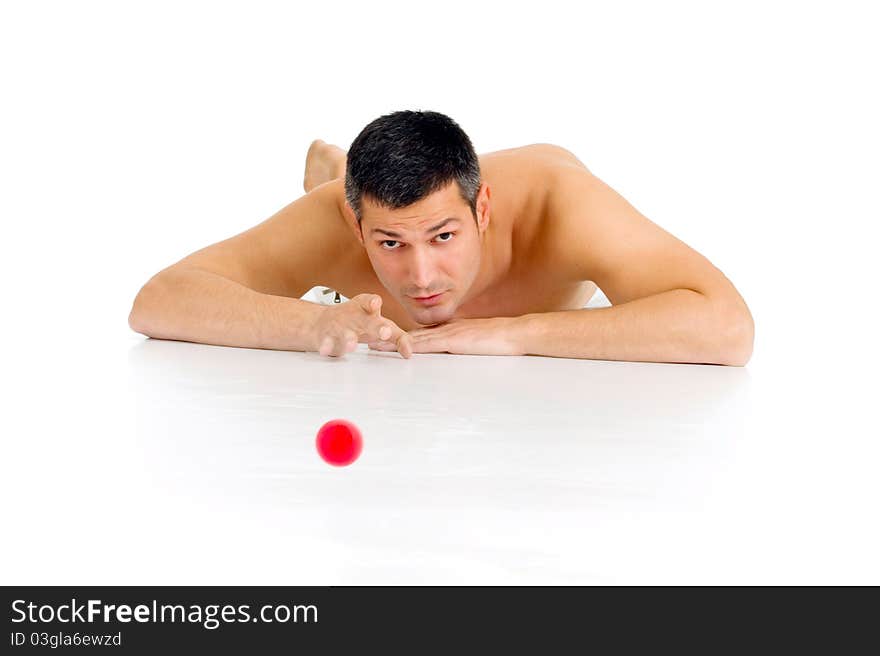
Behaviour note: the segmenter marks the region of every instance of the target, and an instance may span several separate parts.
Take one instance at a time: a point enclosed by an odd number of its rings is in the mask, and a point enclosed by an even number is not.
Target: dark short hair
[[[457,182],[461,196],[468,204],[476,223],[476,201],[481,182],[481,177],[478,158],[469,138],[456,122],[439,112],[403,110],[384,115],[370,122],[352,142],[347,154],[345,185],[346,200],[353,210],[359,225],[362,219],[362,200],[365,196],[380,206],[397,209],[408,206],[449,185],[453,181]]]

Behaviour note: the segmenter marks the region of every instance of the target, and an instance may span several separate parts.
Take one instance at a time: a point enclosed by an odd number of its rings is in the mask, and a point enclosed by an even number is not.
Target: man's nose
[[[411,284],[416,288],[417,292],[429,294],[431,283],[434,277],[434,265],[430,253],[420,252],[414,254],[410,264],[410,272]]]

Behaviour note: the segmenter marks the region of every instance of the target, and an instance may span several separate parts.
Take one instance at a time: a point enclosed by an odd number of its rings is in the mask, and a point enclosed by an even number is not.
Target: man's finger
[[[357,333],[352,330],[346,330],[345,335],[345,341],[344,352],[350,352],[354,351],[357,347],[358,343]]]
[[[371,350],[390,351],[397,351],[405,358],[409,359],[414,352],[412,340],[407,333],[402,331],[396,340],[389,340],[371,341],[367,344]]]
[[[410,336],[413,346],[413,351],[417,353],[440,353],[448,351],[448,346],[444,337],[439,335],[424,334],[418,337],[414,337]]]
[[[370,314],[377,314],[381,308],[382,302],[381,296],[373,294],[363,294],[359,296],[358,301],[361,308],[366,312]]]
[[[409,359],[413,353],[413,347],[412,338],[406,332],[402,332],[397,341],[397,348],[403,357]]]
[[[366,342],[389,342],[396,343],[398,338],[404,331],[391,320],[379,315],[374,319],[371,319],[365,328],[365,332],[361,335],[361,339]]]
[[[372,350],[385,351],[397,351],[397,347],[395,343],[391,342],[370,342],[368,347]]]

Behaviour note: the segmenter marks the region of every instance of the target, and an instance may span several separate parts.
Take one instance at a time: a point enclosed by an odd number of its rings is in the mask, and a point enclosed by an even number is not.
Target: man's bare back
[[[535,144],[479,155],[481,175],[491,191],[491,217],[484,248],[482,268],[487,278],[479,294],[458,308],[454,318],[511,317],[534,312],[558,311],[583,308],[597,289],[593,281],[572,281],[565,278],[565,272],[554,266],[554,245],[542,229],[547,217],[547,195],[551,191],[554,172],[560,168],[585,167],[572,153],[552,144]],[[326,238],[340,240],[351,256],[336,263],[320,283],[349,298],[361,293],[377,294],[383,298],[383,314],[407,331],[420,326],[380,282],[362,246],[345,222],[343,205],[345,201],[344,180],[339,178],[325,183],[337,205],[338,218],[336,225],[328,224]]]

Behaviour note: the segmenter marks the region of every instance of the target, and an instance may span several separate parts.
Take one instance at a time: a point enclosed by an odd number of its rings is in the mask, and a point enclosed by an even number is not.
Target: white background
[[[877,547],[876,307],[874,303],[880,103],[877,97],[878,25],[865,2],[598,3],[369,2],[365,3],[7,2],[0,7],[0,203],[4,313],[1,583],[329,583],[666,581],[671,582],[880,582],[873,552]],[[319,541],[312,533],[325,515],[286,538],[306,551],[318,569],[292,568],[297,554],[268,541],[261,520],[243,510],[235,551],[204,560],[178,498],[160,505],[158,478],[143,479],[137,506],[124,483],[144,466],[132,441],[169,445],[151,471],[158,477],[184,467],[168,435],[194,436],[185,453],[208,453],[213,446],[188,422],[214,405],[176,410],[177,426],[162,433],[154,421],[187,391],[168,383],[155,399],[142,385],[145,358],[173,367],[189,363],[176,380],[206,381],[201,346],[147,343],[126,326],[131,301],[149,276],[199,248],[245,230],[301,195],[305,151],[315,137],[347,148],[364,124],[398,108],[445,112],[466,129],[479,153],[536,142],[561,144],[654,221],[706,256],[731,279],[748,303],[757,324],[754,356],[745,371],[704,374],[724,383],[748,380],[750,403],[732,405],[694,436],[742,423],[729,439],[749,446],[719,505],[703,508],[701,518],[724,530],[725,563],[691,558],[673,537],[662,545],[681,556],[677,569],[650,558],[634,569],[621,555],[638,543],[650,552],[647,526],[691,536],[667,514],[646,512],[625,531],[606,530],[624,511],[609,503],[604,523],[591,513],[559,537],[585,545],[602,525],[606,538],[586,570],[577,568],[575,551],[532,544],[530,566],[469,533],[481,521],[505,527],[547,515],[553,496],[534,479],[532,515],[504,515],[505,498],[451,529],[459,532],[458,552],[436,548],[427,559],[393,556],[381,540],[361,549],[355,536]],[[662,365],[555,361],[571,387],[598,375],[651,399],[666,382],[653,377]],[[650,456],[651,425],[647,433],[616,456],[618,482],[667,462]],[[461,489],[482,493],[530,467],[509,452],[483,476],[459,474]],[[320,398],[302,425],[311,427],[352,400],[333,396],[334,380],[314,373]],[[295,487],[313,513],[345,506],[324,484],[304,478]],[[669,403],[690,403],[699,385],[682,373],[704,368],[679,365]],[[564,473],[584,501],[603,497],[561,462],[543,463]],[[529,409],[514,387],[481,390],[499,405]],[[424,428],[455,420],[455,402],[419,415]],[[677,419],[648,413],[660,444],[676,433]],[[464,445],[443,443],[434,471],[441,477]],[[467,429],[499,445],[492,421],[469,417]],[[190,544],[189,560],[155,548],[173,536]],[[339,366],[362,367],[370,378],[377,361],[358,351]],[[365,515],[388,520],[389,504],[380,490]],[[531,358],[496,364],[515,378],[536,364]],[[218,360],[283,356],[219,349]],[[378,484],[364,460],[358,495]],[[623,392],[609,400],[630,413],[641,407]],[[333,569],[341,543],[358,564]],[[440,395],[462,375],[455,369],[439,375]],[[431,509],[416,497],[402,512],[422,516]],[[416,449],[401,465],[415,467],[433,452]],[[235,397],[249,413],[247,374]],[[772,526],[778,548],[755,546]],[[260,388],[264,398],[279,399],[284,385]],[[134,507],[150,518],[132,533]],[[598,455],[580,443],[569,447],[584,459]],[[567,419],[590,422],[589,404]],[[373,436],[374,453],[396,453]],[[234,461],[254,455],[237,442]],[[535,448],[521,433],[511,448]],[[274,367],[278,361],[259,359],[245,365]],[[557,449],[551,434],[531,437]],[[413,481],[397,479],[403,497]],[[400,474],[386,461],[382,476]],[[419,401],[403,396],[396,409]]]

